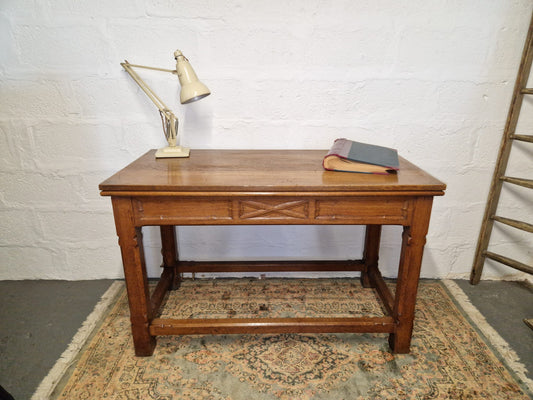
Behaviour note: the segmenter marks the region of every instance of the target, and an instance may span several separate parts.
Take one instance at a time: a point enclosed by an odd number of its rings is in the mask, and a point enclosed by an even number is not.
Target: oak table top
[[[103,195],[118,195],[122,192],[251,192],[334,192],[338,194],[345,192],[375,192],[397,194],[404,192],[418,192],[429,195],[442,195],[446,185],[406,160],[400,157],[400,169],[397,174],[381,175],[325,171],[322,166],[322,160],[328,150],[191,150],[190,158],[177,158],[155,159],[155,150],[151,150],[129,165],[99,185]]]

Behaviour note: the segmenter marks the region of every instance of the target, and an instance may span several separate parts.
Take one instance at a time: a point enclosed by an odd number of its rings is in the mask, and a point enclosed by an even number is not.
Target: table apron
[[[156,225],[267,225],[273,224],[284,225],[328,225],[343,224],[410,225],[416,196],[370,196],[358,197],[348,196],[330,197],[311,197],[293,196],[271,197],[250,196],[234,197],[179,197],[158,196],[154,197],[131,197],[135,226]]]

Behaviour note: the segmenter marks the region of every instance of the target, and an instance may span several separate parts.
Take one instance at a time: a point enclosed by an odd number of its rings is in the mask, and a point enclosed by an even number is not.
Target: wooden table
[[[157,335],[186,334],[278,333],[375,332],[388,332],[391,350],[397,353],[409,353],[420,268],[433,198],[444,194],[445,185],[404,159],[400,159],[400,171],[395,175],[373,175],[324,171],[320,163],[327,151],[307,150],[266,151],[262,150],[192,150],[190,158],[174,159],[156,159],[153,149],[99,185],[102,195],[111,197],[127,287],[135,352],[139,357],[153,354]],[[180,274],[188,272],[272,271],[361,271],[362,286],[375,288],[389,314],[383,317],[343,318],[296,318],[160,319],[155,317],[167,291],[179,285]],[[179,260],[174,226],[181,225],[367,225],[363,259],[355,261],[199,262]],[[378,268],[378,253],[382,225],[399,225],[404,226],[395,297],[388,289]],[[155,291],[150,295],[143,251],[141,226],[161,226],[163,272]]]

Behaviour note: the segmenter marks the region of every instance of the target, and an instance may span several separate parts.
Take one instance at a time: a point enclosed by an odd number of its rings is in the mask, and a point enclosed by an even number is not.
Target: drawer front
[[[405,225],[409,217],[410,201],[404,197],[294,197],[255,196],[234,198],[210,197],[193,197],[189,198],[171,197],[149,197],[132,199],[137,225],[217,225],[294,224],[390,224]]]
[[[138,225],[167,225],[212,224],[229,223],[233,220],[232,201],[228,199],[184,198],[162,197],[139,198],[132,201]]]
[[[328,221],[332,223],[342,223],[342,221],[349,221],[353,223],[357,221],[374,221],[364,223],[391,224],[401,224],[407,220],[410,202],[404,198],[370,198],[362,198],[350,199],[342,198],[317,200],[315,215],[316,219],[324,222]]]

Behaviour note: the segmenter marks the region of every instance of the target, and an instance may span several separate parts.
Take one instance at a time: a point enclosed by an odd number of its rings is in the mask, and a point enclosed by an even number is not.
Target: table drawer
[[[390,224],[401,224],[407,220],[410,207],[410,202],[404,198],[379,198],[369,197],[367,198],[350,198],[318,199],[316,202],[315,219],[319,221],[333,223],[343,223],[343,221],[351,223],[356,223],[361,220],[365,223]]]
[[[225,225],[282,224],[394,224],[404,225],[408,219],[411,202],[407,199],[399,197],[285,197],[251,196],[247,197],[193,197],[189,198],[165,197],[150,197],[133,199],[133,206],[137,225]]]
[[[133,204],[136,220],[139,225],[172,225],[205,224],[230,223],[233,219],[232,204],[232,200],[221,198],[205,199],[207,198],[185,198],[163,197],[151,197],[134,199]]]

